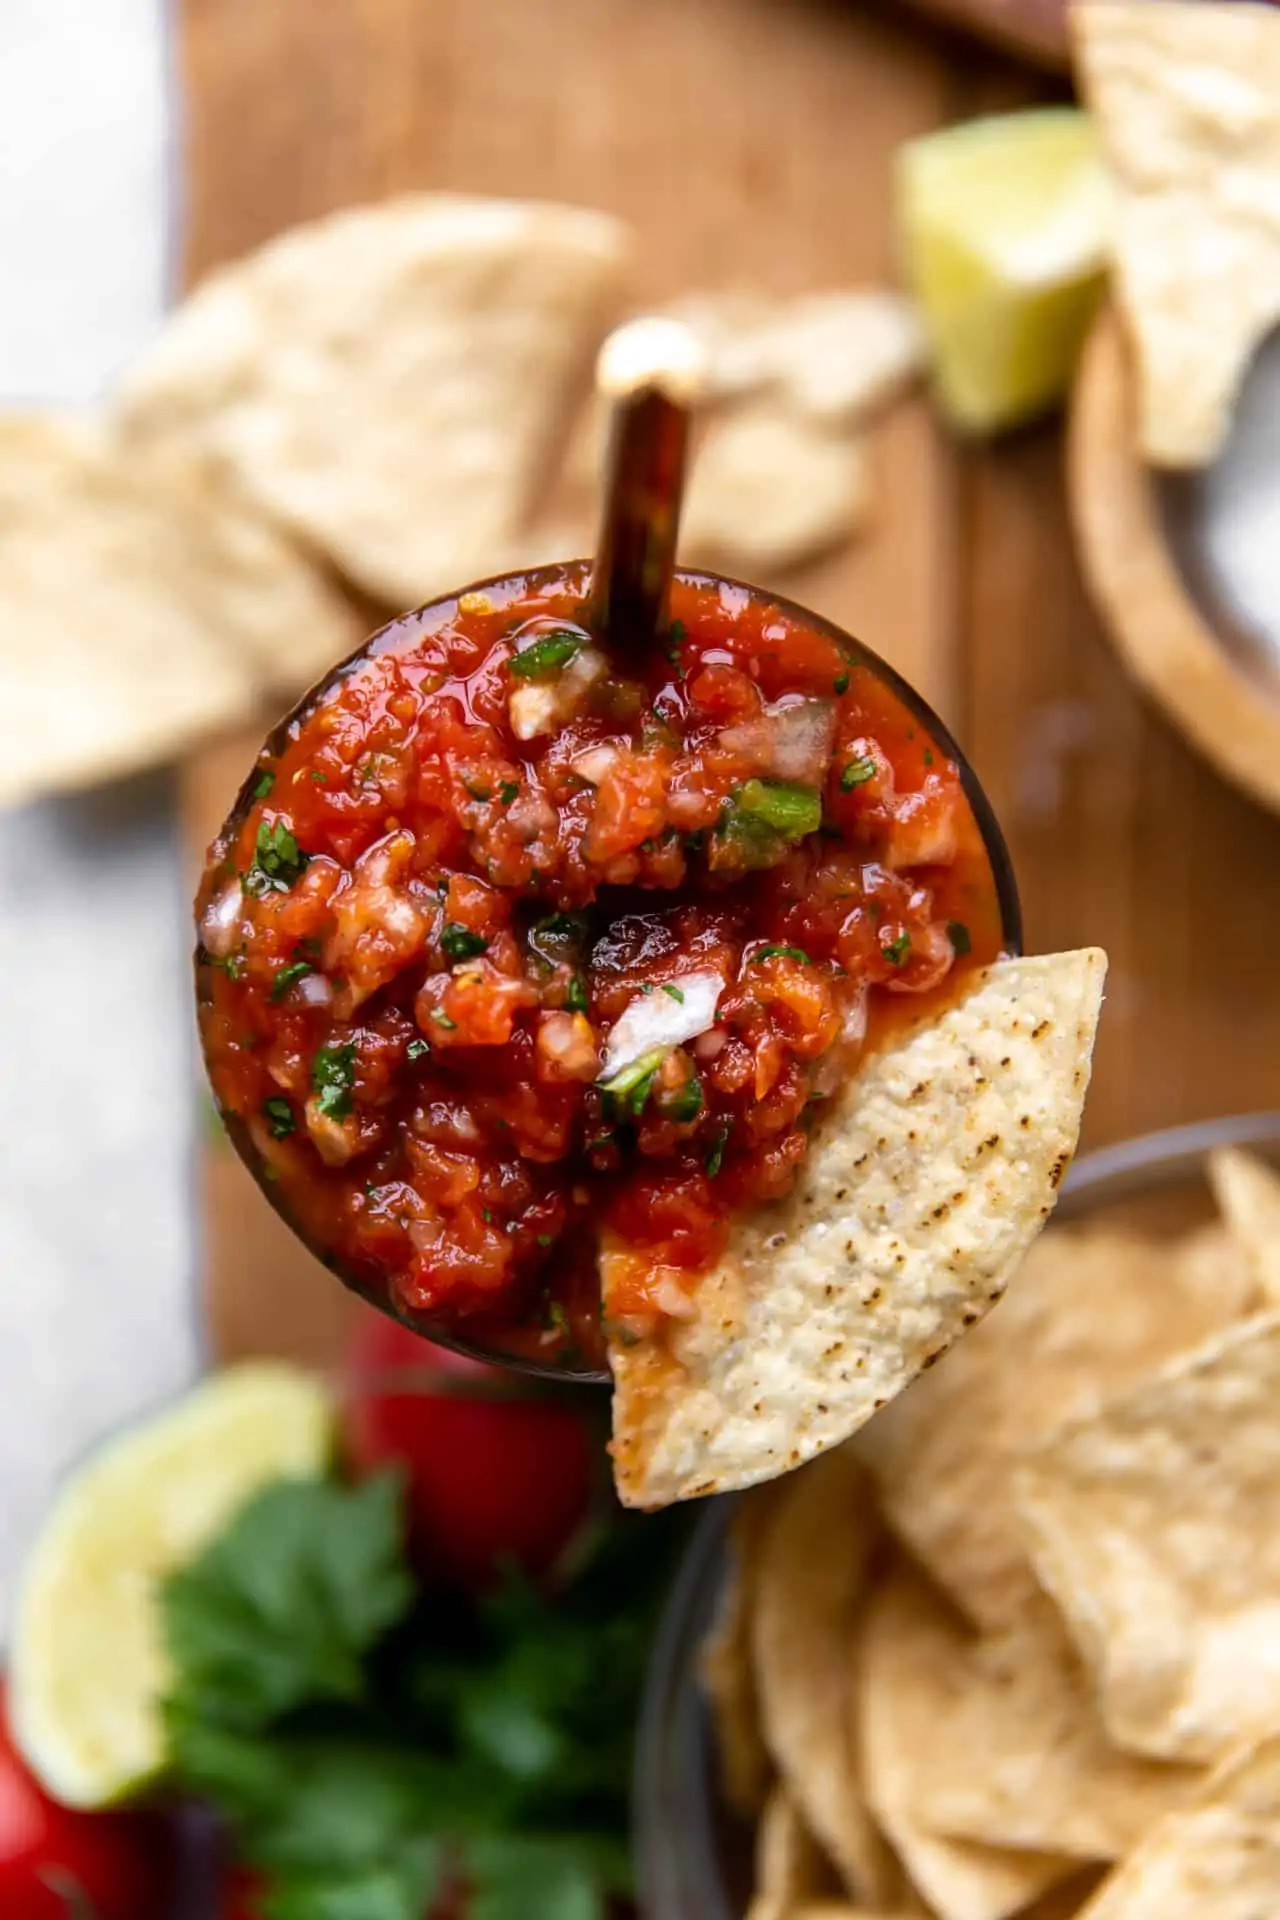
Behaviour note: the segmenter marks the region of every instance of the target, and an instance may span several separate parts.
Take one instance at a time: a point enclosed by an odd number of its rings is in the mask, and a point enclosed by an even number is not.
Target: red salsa
[[[611,1316],[649,1327],[682,1311],[722,1249],[733,1213],[787,1195],[807,1154],[807,1123],[855,1069],[863,1049],[1002,949],[1000,907],[986,849],[955,764],[881,676],[828,630],[741,588],[691,575],[676,580],[668,643],[647,663],[615,658],[582,628],[585,571],[577,566],[511,580],[396,622],[286,728],[210,857],[197,902],[201,1034],[219,1106],[241,1125],[278,1202],[311,1245],[365,1291],[464,1335],[547,1357],[570,1346],[598,1356],[602,1248]]]

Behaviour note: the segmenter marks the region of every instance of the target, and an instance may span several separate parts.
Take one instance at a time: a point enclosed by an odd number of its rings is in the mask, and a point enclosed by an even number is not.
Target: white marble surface
[[[17,1558],[59,1475],[93,1438],[188,1380],[198,1364],[190,1177],[193,1073],[186,1001],[186,933],[170,787],[160,778],[0,817],[0,1626]],[[153,331],[164,302],[173,183],[163,0],[3,0],[0,4],[0,393],[6,402],[91,402]]]

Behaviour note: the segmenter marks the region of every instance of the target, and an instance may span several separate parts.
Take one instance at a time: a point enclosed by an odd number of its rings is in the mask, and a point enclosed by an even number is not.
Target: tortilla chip
[[[1151,1831],[1129,1860],[1107,1879],[1081,1915],[1081,1920],[1269,1920],[1280,1911],[1280,1737],[1272,1737],[1231,1757],[1206,1780],[1190,1806],[1170,1816]]]
[[[727,1804],[745,1818],[756,1815],[764,1803],[773,1768],[760,1723],[760,1710],[752,1648],[753,1629],[761,1550],[776,1489],[757,1488],[740,1501],[734,1515],[727,1574],[714,1622],[701,1651],[700,1678],[713,1715],[721,1788]]]
[[[742,289],[693,295],[668,309],[697,332],[707,358],[706,397],[714,401],[770,392],[804,417],[843,427],[860,423],[898,395],[923,371],[926,358],[925,337],[917,310],[908,297],[886,288],[823,291],[780,302]]]
[[[757,1576],[753,1641],[760,1707],[766,1743],[809,1827],[839,1868],[849,1892],[873,1904],[890,1902],[901,1887],[901,1877],[867,1810],[856,1768],[846,1683],[847,1655],[877,1527],[865,1476],[846,1448],[825,1455],[781,1488],[762,1539]]]
[[[1103,1718],[1115,1742],[1154,1757],[1203,1761],[1217,1758],[1231,1744],[1280,1724],[1280,1314],[1274,1311],[1237,1324],[1114,1402],[1091,1420],[1073,1423],[1029,1455],[1015,1479],[1018,1505],[1038,1573],[1057,1601],[1095,1679]]]
[[[1242,1268],[1211,1251],[1210,1243],[1197,1234],[1193,1243],[1161,1241],[1108,1225],[1054,1228],[1032,1247],[1005,1299],[938,1367],[913,1385],[859,1436],[858,1450],[875,1478],[888,1522],[932,1574],[978,1625],[994,1631],[1015,1622],[1038,1591],[1013,1504],[1012,1483],[1017,1454],[1067,1420],[1093,1411],[1109,1397],[1145,1377],[1164,1360],[1197,1345],[1248,1307],[1251,1289]],[[1215,1227],[1214,1250],[1227,1244]]]
[[[1105,1868],[1094,1866],[1079,1871],[1068,1881],[1053,1889],[1023,1911],[1017,1920],[1077,1920],[1088,1898],[1105,1876]]]
[[[1017,1849],[1063,1852],[1087,1861],[1120,1859],[1161,1816],[1186,1800],[1200,1775],[1191,1769],[1162,1765],[1117,1752],[1103,1729],[1088,1680],[1052,1604],[1038,1595],[1014,1626],[1000,1636],[973,1641],[956,1629],[954,1659],[957,1677],[953,1696],[936,1714],[931,1739],[922,1756],[916,1808],[923,1823],[948,1836]]]
[[[199,474],[185,465],[154,473],[129,461],[106,434],[90,424],[31,414],[0,419],[0,675],[4,684],[0,804],[87,785],[172,758],[208,734],[251,717],[260,680],[288,680],[297,645],[317,650],[309,668],[339,658],[359,637],[351,612],[285,540],[202,488]]]
[[[867,1604],[856,1657],[857,1725],[861,1762],[869,1803],[916,1886],[943,1920],[1004,1920],[1074,1871],[1078,1863],[1058,1854],[1008,1851],[939,1837],[921,1819],[919,1796],[925,1761],[940,1715],[950,1711],[962,1681],[956,1653],[965,1640],[957,1615],[906,1565],[895,1568]]]
[[[1127,4],[1081,4],[1070,10],[1085,95],[1098,120],[1117,191],[1114,252],[1118,289],[1137,349],[1142,451],[1158,466],[1195,467],[1212,462],[1224,443],[1235,396],[1254,350],[1280,315],[1280,19],[1280,14],[1261,4],[1204,5],[1198,0],[1127,0]]]
[[[139,444],[196,446],[258,506],[328,555],[349,578],[393,607],[411,606],[492,570],[519,529],[558,436],[575,383],[584,373],[617,299],[626,251],[625,230],[604,214],[550,205],[421,193],[341,213],[294,229],[212,277],[184,304],[125,385],[120,403],[125,428]]]
[[[626,1341],[626,1329],[612,1328],[615,1478],[624,1503],[644,1507],[739,1487],[773,1477],[846,1439],[993,1305],[1049,1212],[1076,1143],[1106,962],[1096,949],[1074,953],[1000,962],[976,976],[961,999],[867,1062],[813,1129],[810,1153],[792,1197],[733,1224],[726,1258],[698,1283],[694,1319],[672,1323],[664,1339]]]
[[[1225,1148],[1209,1156],[1209,1176],[1214,1193],[1230,1231],[1247,1264],[1261,1302],[1280,1307],[1280,1175],[1257,1156],[1236,1148]]]
[[[863,522],[870,498],[866,451],[859,440],[825,431],[770,400],[737,407],[712,418],[696,453],[681,523],[680,555],[688,564],[761,575],[784,573],[849,538]]]
[[[873,1912],[863,1907],[857,1907],[841,1900],[824,1900],[815,1902],[806,1902],[790,1909],[787,1920],[902,1920],[901,1910]]]
[[[784,1781],[774,1785],[757,1831],[756,1860],[757,1889],[745,1920],[793,1920],[796,1902],[830,1890],[830,1872],[819,1845],[804,1823],[804,1818]]]

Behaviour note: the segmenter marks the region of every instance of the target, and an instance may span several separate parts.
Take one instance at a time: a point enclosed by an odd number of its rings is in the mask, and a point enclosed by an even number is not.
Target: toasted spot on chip
[[[1101,1001],[1104,957],[1090,951],[997,963],[980,974],[962,998],[869,1060],[816,1124],[796,1195],[733,1224],[727,1256],[697,1284],[692,1318],[634,1346],[613,1343],[615,1476],[623,1502],[646,1507],[689,1496],[694,1486],[742,1487],[768,1476],[783,1447],[806,1459],[848,1437],[962,1331],[966,1310],[998,1297],[1052,1200],[1051,1169],[1074,1148],[1082,1101],[1071,1085],[1074,1068],[1089,1057]],[[963,1168],[975,1142],[994,1132],[1005,1141],[980,1184],[967,1181]],[[1058,1014],[1054,1046],[1029,1051],[1024,1027],[1050,1007]],[[1009,1117],[1030,1105],[1039,1120],[1031,1141],[1014,1140]],[[837,1339],[865,1364],[836,1370],[828,1357]],[[853,1242],[856,1274],[843,1279],[835,1248]],[[911,1090],[924,1078],[931,1087],[927,1112],[910,1105]],[[765,1253],[764,1238],[781,1228],[787,1239],[780,1252]],[[987,1085],[975,1089],[974,1060],[985,1066]],[[936,1208],[948,1195],[951,1213],[940,1223]],[[866,1287],[879,1285],[882,1297],[866,1304]],[[914,1147],[904,1141],[910,1126],[921,1136]]]

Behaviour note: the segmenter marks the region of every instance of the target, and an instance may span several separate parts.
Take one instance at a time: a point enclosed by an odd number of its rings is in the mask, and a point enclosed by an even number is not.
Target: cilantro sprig
[[[177,1783],[209,1800],[231,1831],[237,1854],[265,1876],[264,1914],[277,1920],[420,1920],[452,1875],[468,1886],[468,1920],[605,1920],[611,1896],[628,1891],[627,1810],[633,1727],[657,1608],[686,1529],[681,1516],[618,1516],[603,1532],[568,1591],[554,1601],[513,1580],[476,1610],[415,1586],[405,1567],[399,1477],[390,1474],[351,1490],[329,1483],[281,1482],[256,1495],[194,1561],[167,1578],[159,1596],[172,1678],[163,1711]]]
[[[278,817],[274,822],[260,821],[256,834],[254,858],[245,877],[245,885],[250,892],[260,897],[272,891],[288,891],[302,874],[311,856],[301,849],[288,822]]]

